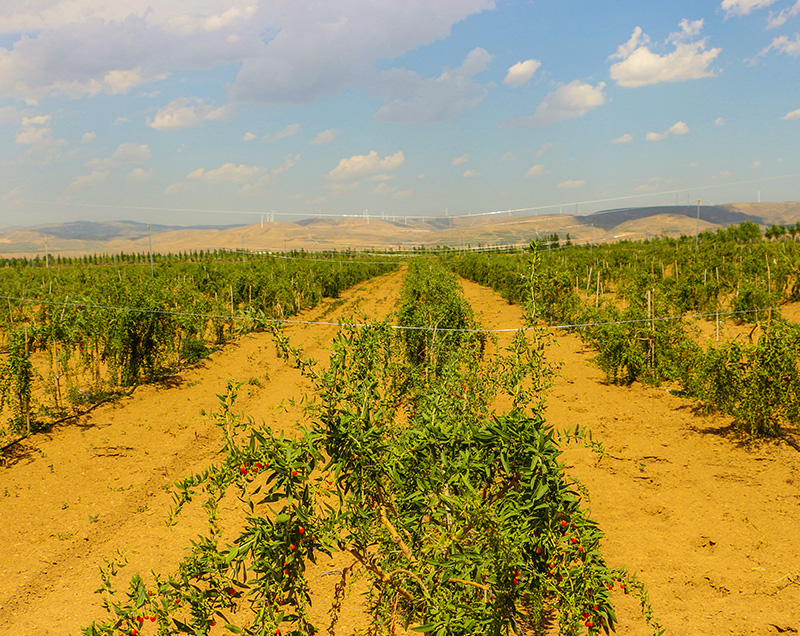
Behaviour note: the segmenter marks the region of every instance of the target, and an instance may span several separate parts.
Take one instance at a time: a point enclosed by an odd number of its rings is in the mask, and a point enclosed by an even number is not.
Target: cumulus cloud
[[[612,140],[614,144],[625,143],[629,143],[633,142],[633,135],[629,133],[626,133]]]
[[[774,4],[775,0],[723,0],[720,7],[726,12],[726,16],[737,15],[746,15],[754,10],[764,8]]]
[[[472,169],[467,169],[463,174],[464,179],[465,178],[476,178],[481,176],[481,173],[479,171]]]
[[[800,0],[797,0],[795,4],[791,7],[780,11],[777,15],[771,12],[768,21],[767,28],[770,29],[776,28],[782,26],[790,18],[794,17],[800,13]]]
[[[433,11],[429,0],[409,0],[405,2],[365,2],[361,0],[345,0],[321,3],[310,0],[299,0],[292,3],[263,2],[255,17],[255,23],[267,28],[274,36],[243,62],[232,91],[233,99],[273,103],[304,103],[325,95],[337,94],[345,86],[372,80],[374,63],[381,59],[393,59],[408,51],[449,36],[453,25],[473,14],[494,8],[495,0],[446,0],[437,2]]]
[[[206,121],[224,119],[230,115],[230,108],[225,106],[216,108],[201,99],[182,97],[174,100],[157,112],[153,118],[148,118],[147,125],[157,130],[172,130],[200,125]]]
[[[669,135],[667,131],[661,133],[651,132],[646,133],[646,140],[651,141],[660,141],[666,139]]]
[[[87,132],[82,135],[81,141],[83,144],[87,144],[92,142],[96,140],[97,136],[95,132]]]
[[[751,168],[754,169],[758,169],[762,167],[762,162],[760,161],[755,161],[751,164]]]
[[[287,126],[283,129],[274,133],[263,135],[265,136],[261,139],[266,142],[273,142],[294,136],[303,131],[299,123],[294,123]]]
[[[689,41],[699,35],[703,25],[703,20],[689,21],[685,19],[680,22],[680,31],[670,34],[666,43],[673,45],[674,50],[663,55],[653,52],[650,47],[650,38],[637,26],[628,42],[619,46],[616,52],[608,59],[620,59],[610,67],[610,76],[620,87],[638,87],[667,82],[674,82],[715,76],[718,71],[710,68],[711,63],[716,59],[722,49],[718,48],[706,49],[705,39]]]
[[[449,36],[454,25],[474,14],[494,8],[496,0],[439,0],[433,5],[427,0],[409,0],[402,2],[296,0],[290,3],[274,0],[205,0],[193,2],[153,2],[149,0],[40,0],[4,4],[0,8],[0,33],[12,36],[13,46],[0,49],[0,98],[40,99],[52,93],[78,97],[103,93],[123,93],[137,86],[162,79],[177,71],[238,66],[238,73],[229,91],[233,102],[306,103],[353,85],[371,82],[377,61],[395,59],[403,54]]]
[[[788,113],[780,119],[785,120],[795,120],[800,119],[800,109],[798,109]]]
[[[585,180],[567,180],[561,182],[557,184],[557,189],[576,189],[581,187],[586,184]]]
[[[340,180],[350,179],[377,173],[394,170],[403,165],[405,158],[402,151],[380,158],[376,151],[372,151],[367,155],[356,155],[346,158],[341,159],[338,165],[328,173],[329,178],[339,181]]]
[[[724,126],[727,122],[726,118],[720,117],[719,117],[715,119],[714,125],[719,127]]]
[[[535,164],[526,172],[525,176],[529,178],[541,175],[545,172],[545,165],[541,164]]]
[[[601,83],[595,86],[577,80],[561,86],[554,91],[546,95],[533,115],[509,122],[512,126],[548,126],[566,120],[581,117],[605,103],[606,98],[603,92],[606,83]]]
[[[48,125],[52,119],[48,114],[31,117],[22,116],[21,123],[22,128],[14,138],[17,144],[29,147],[20,158],[20,163],[31,163],[39,165],[46,165],[58,160],[64,155],[64,148],[69,144],[66,140],[55,137],[52,130]]]
[[[242,137],[243,141],[247,142],[252,141],[257,139],[259,137],[255,134],[250,132],[246,132]]]
[[[189,180],[200,180],[215,184],[226,183],[242,184],[262,177],[267,173],[267,169],[262,167],[242,164],[237,165],[233,163],[226,163],[219,168],[210,170],[199,168],[188,174],[186,178]]]
[[[754,62],[772,50],[794,57],[800,56],[800,34],[795,34],[793,39],[786,36],[781,36],[774,38],[770,44],[759,52],[751,62]]]
[[[127,142],[119,145],[111,156],[103,159],[96,158],[87,162],[85,166],[99,170],[106,170],[124,164],[144,163],[153,156],[147,144],[140,144],[133,142]]]
[[[453,166],[458,166],[463,164],[469,161],[469,156],[468,154],[464,154],[452,160],[452,162],[451,162]]]
[[[340,133],[340,131],[336,129],[327,129],[320,132],[310,141],[311,144],[316,145],[326,145],[332,142]]]
[[[509,68],[503,82],[504,84],[513,88],[517,88],[527,83],[541,66],[541,61],[534,59],[518,62]]]
[[[688,133],[689,129],[687,125],[682,121],[678,121],[669,128],[668,131],[671,135],[682,136]]]
[[[373,84],[373,91],[376,96],[388,102],[377,111],[374,116],[377,121],[396,123],[424,125],[453,120],[464,110],[475,107],[482,102],[488,92],[487,86],[474,81],[474,77],[485,70],[493,57],[483,48],[475,48],[468,54],[459,68],[446,70],[436,78],[423,78],[416,73],[403,69],[390,69],[379,74]]]
[[[647,133],[646,138],[649,141],[661,141],[671,136],[682,136],[688,134],[689,128],[687,124],[682,121],[678,121],[667,129],[666,131],[660,132],[651,132]]]
[[[538,159],[544,156],[548,152],[554,148],[555,148],[555,144],[549,142],[545,142],[539,149],[536,153],[536,158]]]
[[[146,181],[152,178],[153,174],[153,170],[146,170],[142,168],[136,168],[130,172],[126,176],[126,180],[134,182],[141,182]]]
[[[73,191],[82,189],[96,185],[106,180],[110,173],[107,171],[99,171],[95,170],[89,174],[76,177],[70,182],[68,189]]]

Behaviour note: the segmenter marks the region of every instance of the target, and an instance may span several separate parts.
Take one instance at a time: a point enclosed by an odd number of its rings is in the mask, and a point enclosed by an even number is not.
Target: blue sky
[[[800,0],[629,1],[545,0],[179,0],[34,0],[0,5],[0,227],[77,220],[134,220],[185,225],[258,222],[263,213],[282,221],[317,215],[421,216],[529,208],[531,213],[586,212],[623,206],[756,201],[800,200]]]

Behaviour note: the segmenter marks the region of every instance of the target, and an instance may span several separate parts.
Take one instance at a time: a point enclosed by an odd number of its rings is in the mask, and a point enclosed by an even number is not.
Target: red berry
[[[291,549],[289,550],[295,550],[296,548],[295,544],[291,543],[293,544],[290,544],[289,548]]]
[[[138,635],[138,631],[135,629],[131,629],[130,632],[130,636],[136,636]]]
[[[292,476],[296,476],[298,475],[298,471],[293,469],[291,472]]]
[[[149,617],[151,622],[155,622],[156,621],[156,617],[157,616],[153,615]]]
[[[215,621],[213,620],[210,621],[210,626],[213,627],[216,625]]]
[[[561,523],[561,527],[566,527],[568,524],[569,523],[565,520],[562,520]]]
[[[298,530],[300,534],[304,534],[305,532],[305,531],[304,527],[300,526]]]
[[[140,616],[137,619],[138,623],[141,625],[144,621],[144,617]]]
[[[229,594],[230,596],[234,596],[236,593],[234,589],[233,588],[229,588]]]
[[[572,536],[571,541],[573,544],[577,543],[578,539],[574,537],[573,538]]]
[[[536,550],[537,554],[541,554],[542,552],[542,551],[541,547],[537,547]]]

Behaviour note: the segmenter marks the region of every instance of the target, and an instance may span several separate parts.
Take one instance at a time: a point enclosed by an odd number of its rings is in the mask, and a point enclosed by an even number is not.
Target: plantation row
[[[579,430],[557,435],[542,417],[550,374],[543,359],[544,345],[538,331],[518,332],[509,348],[489,357],[486,338],[459,292],[454,278],[436,259],[415,259],[410,265],[397,314],[402,330],[392,329],[386,320],[366,327],[343,322],[330,348],[330,367],[322,369],[293,347],[278,325],[273,325],[276,343],[288,363],[300,369],[314,385],[307,407],[308,427],[289,440],[235,410],[236,385],[231,384],[214,419],[222,434],[222,461],[175,485],[176,514],[193,498],[201,497],[209,517],[209,534],[195,541],[178,572],[145,580],[134,574],[126,591],[114,593],[117,563],[105,570],[103,586],[109,617],[84,629],[85,636],[245,633],[252,636],[335,634],[339,613],[354,579],[367,579],[369,634],[394,634],[401,628],[443,636],[541,633],[545,609],[555,609],[563,635],[597,634],[615,627],[612,591],[638,594],[654,632],[659,632],[642,587],[623,570],[608,568],[599,549],[600,534],[559,462],[559,440],[582,437]],[[309,566],[322,554],[347,554],[352,565],[342,568],[325,625],[310,618]],[[239,496],[247,521],[229,545],[219,540],[223,527],[229,533],[218,504],[229,490]],[[492,407],[501,395],[509,409],[497,413]]]
[[[800,292],[800,247],[793,243],[746,243],[729,239],[737,228],[729,228],[718,241],[705,240],[697,252],[693,241],[660,240],[642,243],[623,243],[590,248],[573,248],[556,253],[496,255],[490,259],[476,255],[450,257],[447,261],[452,270],[469,279],[494,288],[512,303],[532,302],[526,295],[531,284],[536,317],[552,325],[567,325],[598,351],[597,361],[611,382],[628,384],[634,381],[679,383],[685,395],[698,399],[706,406],[734,416],[738,428],[750,435],[780,435],[782,425],[800,423],[800,375],[797,362],[800,355],[800,327],[782,320],[777,307],[781,302],[796,301]],[[702,311],[715,320],[731,311],[735,319],[761,324],[763,333],[755,344],[733,341],[701,347],[690,337],[684,316]]]
[[[11,405],[14,429],[35,426],[38,418],[58,417],[69,405],[91,402],[118,389],[160,376],[183,365],[195,362],[236,334],[263,327],[265,321],[290,316],[365,279],[390,270],[393,266],[362,259],[348,261],[260,258],[246,262],[222,261],[195,263],[168,261],[160,264],[152,276],[149,264],[120,267],[64,266],[46,269],[20,268],[4,271],[1,295],[8,297],[0,305],[0,319],[6,326],[1,335],[7,356],[0,367],[0,407]],[[35,379],[42,383],[38,403],[31,403]]]

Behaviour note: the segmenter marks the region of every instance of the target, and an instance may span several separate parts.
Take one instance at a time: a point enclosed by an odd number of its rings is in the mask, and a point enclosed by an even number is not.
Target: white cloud
[[[629,133],[626,133],[612,140],[612,142],[616,144],[623,143],[629,143],[633,142],[633,135]]]
[[[249,132],[246,132],[243,136],[243,141],[247,142],[255,140],[259,137],[253,133]]]
[[[653,132],[647,133],[646,138],[649,141],[661,141],[667,138],[671,135],[676,136],[682,136],[688,134],[689,128],[687,124],[682,121],[678,121],[665,131],[659,133]]]
[[[586,184],[585,180],[568,180],[558,183],[557,188],[560,189],[576,189],[581,187]]]
[[[267,134],[261,139],[266,142],[272,142],[291,137],[298,134],[303,131],[299,123],[295,123],[286,126],[285,128],[277,132],[271,134]]]
[[[119,145],[118,147],[110,157],[102,159],[96,158],[87,162],[86,166],[101,171],[110,169],[119,165],[126,164],[144,163],[153,156],[147,144],[140,144],[133,142],[128,142]]]
[[[403,165],[405,158],[403,152],[399,151],[395,154],[380,158],[376,151],[372,151],[367,155],[355,155],[348,158],[341,159],[337,167],[330,171],[328,175],[330,179],[341,180],[355,178],[362,176],[396,169]]]
[[[30,146],[20,158],[20,163],[31,163],[39,165],[46,165],[58,160],[64,155],[63,149],[69,144],[66,140],[56,138],[51,128],[47,127],[51,120],[51,115],[41,115],[32,117],[21,117],[22,130],[15,137],[16,144]]]
[[[535,157],[538,159],[543,157],[546,153],[555,148],[555,144],[549,142],[545,142],[539,149],[536,153]]]
[[[517,88],[527,83],[541,66],[541,61],[533,59],[529,59],[525,61],[518,62],[509,68],[505,77],[503,83],[513,88]]]
[[[476,178],[481,176],[481,173],[479,171],[471,169],[467,169],[463,174],[464,179],[465,178]]]
[[[682,121],[678,121],[669,128],[668,132],[676,136],[682,136],[688,133],[689,129],[686,123]]]
[[[715,76],[717,71],[708,67],[723,49],[718,48],[706,49],[705,39],[692,42],[687,40],[698,35],[703,25],[702,20],[691,22],[684,19],[680,22],[681,31],[670,34],[666,42],[674,45],[674,50],[664,55],[653,52],[649,47],[650,39],[639,27],[635,28],[629,41],[618,48],[616,53],[609,58],[622,60],[610,66],[610,76],[621,87],[638,87],[667,82],[674,82]]]
[[[726,12],[726,16],[737,15],[748,15],[751,11],[767,7],[773,4],[777,0],[723,0],[720,7]]]
[[[292,3],[264,3],[254,18],[261,31],[269,31],[274,36],[243,62],[232,91],[233,99],[273,103],[304,103],[325,95],[337,94],[345,86],[374,80],[374,62],[383,59],[394,59],[406,52],[449,36],[453,25],[471,15],[494,7],[494,0],[442,0],[433,5],[427,0],[408,0],[404,2],[365,2],[361,0],[340,0],[336,2],[315,2],[311,0],[299,0]],[[381,116],[380,120],[394,120],[391,110]],[[387,78],[379,78],[379,83],[385,83]]]
[[[726,118],[720,117],[719,117],[715,119],[714,125],[719,127],[724,126],[727,122]]]
[[[726,179],[732,176],[732,172],[728,170],[724,170],[719,172],[718,177],[724,179]]]
[[[408,199],[412,197],[414,193],[414,188],[395,192],[392,196],[397,199]]]
[[[237,165],[233,163],[226,163],[219,168],[211,170],[207,170],[199,168],[188,174],[186,178],[189,180],[200,180],[215,184],[224,183],[229,183],[242,184],[262,177],[267,173],[267,169],[262,167],[242,164]]]
[[[449,36],[455,24],[474,14],[495,8],[495,0],[439,0],[433,5],[427,0],[397,2],[296,0],[290,3],[273,0],[204,0],[154,3],[150,0],[36,0],[0,3],[0,33],[12,36],[13,47],[0,50],[0,97],[40,99],[49,94],[59,93],[74,96],[125,92],[135,86],[160,79],[175,71],[236,66],[240,69],[231,89],[232,99],[238,102],[305,103],[369,79],[378,60],[397,59],[403,54]]]
[[[113,125],[121,125],[129,122],[130,121],[128,117],[122,116],[118,116],[113,123]]]
[[[174,100],[158,111],[152,119],[148,118],[147,125],[158,130],[172,130],[201,125],[204,121],[223,119],[231,115],[229,107],[224,106],[216,108],[200,99],[182,97]]]
[[[755,161],[751,164],[751,168],[754,169],[758,169],[762,167],[762,162],[760,161]]]
[[[794,57],[800,56],[800,34],[795,34],[794,39],[791,39],[787,36],[781,36],[774,38],[770,44],[759,52],[752,61],[756,60],[767,53],[772,50]]]
[[[396,191],[397,187],[392,185],[382,182],[375,187],[370,191],[374,194],[379,195],[387,195],[392,193]]]
[[[776,15],[771,12],[768,21],[767,28],[770,29],[776,28],[782,26],[789,19],[796,16],[800,13],[800,0],[796,0],[798,1],[790,8],[782,10]]]
[[[785,120],[795,120],[800,119],[800,109],[798,109],[788,113],[780,119]]]
[[[661,133],[649,132],[646,135],[646,140],[651,141],[660,141],[666,139],[669,135],[667,131]]]
[[[141,182],[146,181],[152,178],[153,174],[153,170],[145,170],[142,168],[136,168],[130,172],[126,176],[126,180],[134,182]]]
[[[529,178],[537,176],[543,174],[545,171],[545,165],[541,164],[535,164],[526,172],[525,176]]]
[[[368,177],[368,181],[373,182],[383,182],[395,179],[395,175],[390,174],[386,173],[383,173],[374,175]]]
[[[474,81],[474,77],[485,70],[493,57],[482,48],[476,48],[469,53],[460,67],[444,71],[439,77],[424,79],[416,73],[403,69],[390,69],[379,74],[373,84],[373,92],[380,98],[388,102],[375,113],[375,120],[385,122],[424,125],[453,120],[464,110],[475,107],[482,102],[488,92],[487,86]]]
[[[451,162],[453,166],[458,166],[463,164],[469,161],[469,156],[468,154],[464,154],[452,160],[452,162]]]
[[[81,143],[86,144],[90,143],[96,140],[97,136],[95,132],[88,132],[83,134],[81,139]]]
[[[581,117],[605,103],[606,96],[603,92],[606,83],[601,83],[595,86],[576,80],[566,85],[563,85],[547,95],[540,104],[533,115],[509,122],[511,125],[522,126],[546,126],[570,119]]]
[[[514,161],[518,158],[517,157],[516,153],[510,151],[505,153],[500,157],[501,162],[502,161]]]
[[[82,175],[74,178],[69,185],[69,190],[77,190],[96,185],[106,180],[110,173],[107,171],[98,171],[96,170],[87,175]]]
[[[310,143],[314,145],[326,145],[332,142],[340,133],[340,131],[336,129],[327,129],[320,132],[312,139]]]

